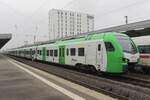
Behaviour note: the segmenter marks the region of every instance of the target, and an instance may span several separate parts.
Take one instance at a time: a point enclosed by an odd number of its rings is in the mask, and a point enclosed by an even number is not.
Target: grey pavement
[[[1,55],[0,56],[0,100],[70,100],[72,99],[62,93],[51,87],[46,86],[46,85],[37,79],[33,77],[17,67],[13,65],[9,62],[7,60],[7,58],[6,58]]]

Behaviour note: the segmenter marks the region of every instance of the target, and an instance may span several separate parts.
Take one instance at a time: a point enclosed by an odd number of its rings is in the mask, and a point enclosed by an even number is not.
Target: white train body
[[[145,67],[149,67],[150,69],[150,36],[143,36],[141,37],[133,38],[134,42],[135,42],[139,49],[140,55],[140,60],[139,64],[145,66]]]

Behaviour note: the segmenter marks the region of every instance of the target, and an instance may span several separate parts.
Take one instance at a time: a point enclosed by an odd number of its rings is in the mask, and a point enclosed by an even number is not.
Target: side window
[[[69,49],[67,48],[66,54],[68,57],[69,53]]]
[[[61,48],[59,48],[59,56],[61,56]]]
[[[84,48],[78,48],[78,56],[84,56]]]
[[[64,52],[65,52],[63,47],[62,50],[62,57],[64,57]]]
[[[109,51],[115,51],[115,49],[111,42],[105,42],[106,50]]]
[[[137,47],[139,48],[139,52],[142,53],[150,53],[150,46],[148,45],[144,45]]]
[[[58,50],[54,50],[54,56],[57,57],[58,55]]]
[[[40,54],[40,50],[38,50],[38,54]]]
[[[101,44],[98,44],[98,51],[101,51]]]
[[[41,49],[39,52],[41,53],[38,54],[42,55]]]
[[[53,50],[50,50],[50,56],[53,56]]]
[[[36,54],[35,53],[35,50],[32,50],[32,55]]]
[[[32,55],[32,49],[30,49],[29,54]],[[20,50],[19,53],[20,55]]]
[[[76,54],[76,49],[75,48],[71,48],[70,50],[70,54],[71,56],[75,56]]]
[[[49,50],[47,50],[47,56],[49,56]]]

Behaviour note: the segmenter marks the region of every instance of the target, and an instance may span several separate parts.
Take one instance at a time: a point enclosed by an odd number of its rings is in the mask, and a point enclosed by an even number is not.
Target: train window
[[[27,56],[29,53],[29,51],[27,51]]]
[[[106,50],[109,51],[114,51],[115,49],[111,42],[105,42]]]
[[[32,49],[30,49],[29,54],[32,55]]]
[[[64,57],[64,52],[65,52],[63,47],[62,50],[62,57]]]
[[[139,47],[138,45],[139,52],[142,53],[150,53],[150,45],[140,45]]]
[[[71,48],[70,50],[70,54],[71,56],[75,56],[76,54],[76,49],[75,48]]]
[[[66,52],[67,56],[69,55],[69,51],[68,47]]]
[[[58,50],[54,50],[54,56],[57,57],[58,55]]]
[[[84,56],[84,48],[78,48],[78,56]]]
[[[32,50],[32,55],[36,54],[35,53],[35,50]]]
[[[39,49],[39,54],[42,55],[41,49],[40,51]]]
[[[98,44],[98,51],[102,50],[101,49],[101,44]]]
[[[38,49],[37,54],[39,54],[39,50]]]
[[[61,56],[61,48],[59,48],[59,56]]]
[[[49,56],[49,50],[47,50],[47,56]]]
[[[50,56],[53,56],[53,50],[50,50]]]

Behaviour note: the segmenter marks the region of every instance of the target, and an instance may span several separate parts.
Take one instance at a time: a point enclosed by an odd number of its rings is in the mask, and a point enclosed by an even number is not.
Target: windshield
[[[125,36],[117,36],[118,40],[120,43],[124,52],[133,53],[137,53],[137,49],[135,45],[131,39],[129,37]]]

